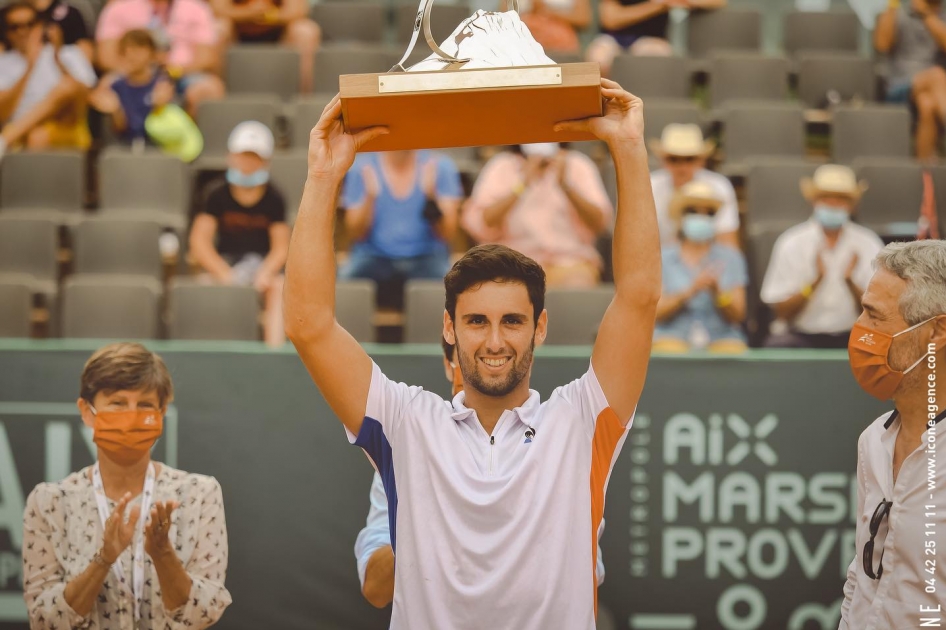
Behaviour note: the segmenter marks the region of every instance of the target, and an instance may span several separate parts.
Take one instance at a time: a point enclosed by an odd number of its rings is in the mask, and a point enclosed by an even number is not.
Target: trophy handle
[[[430,49],[439,56],[444,63],[465,63],[471,60],[454,57],[447,54],[442,50],[432,36],[430,21],[430,14],[435,0],[420,0],[414,23],[412,35],[408,47],[399,62],[393,66],[389,72],[406,72],[404,64],[413,51],[421,31],[423,31],[426,41]],[[519,12],[519,0],[511,0],[513,11]]]

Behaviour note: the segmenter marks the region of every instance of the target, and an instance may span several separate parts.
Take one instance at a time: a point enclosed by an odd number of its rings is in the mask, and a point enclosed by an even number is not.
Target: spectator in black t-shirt
[[[635,55],[668,56],[673,53],[668,38],[669,12],[676,8],[687,10],[707,10],[723,8],[728,0],[600,0],[598,8],[601,33],[587,48],[587,59],[599,63],[603,75],[609,75],[614,58],[623,52]]]
[[[31,0],[30,4],[36,9],[38,19],[46,25],[46,34],[52,44],[57,46],[66,45],[76,45],[81,49],[90,62],[92,61],[94,46],[89,33],[89,29],[80,11],[73,6],[62,0]],[[6,7],[0,13],[0,23],[5,23]]]
[[[273,154],[274,138],[269,128],[257,121],[246,121],[233,128],[228,141],[228,168],[225,181],[215,182],[195,219],[190,236],[190,251],[194,259],[215,281],[226,284],[253,285],[264,297],[264,338],[268,345],[281,346],[285,341],[281,303],[283,281],[282,272],[288,253],[290,230],[286,220],[285,202],[281,194],[269,181],[269,161]]]

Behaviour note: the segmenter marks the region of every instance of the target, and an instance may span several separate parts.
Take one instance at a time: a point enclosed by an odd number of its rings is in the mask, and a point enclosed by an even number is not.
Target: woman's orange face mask
[[[139,460],[151,449],[163,431],[163,413],[156,409],[138,409],[123,411],[98,411],[90,404],[89,406],[95,418],[93,428],[93,442],[110,456],[109,457],[120,463],[129,464]]]

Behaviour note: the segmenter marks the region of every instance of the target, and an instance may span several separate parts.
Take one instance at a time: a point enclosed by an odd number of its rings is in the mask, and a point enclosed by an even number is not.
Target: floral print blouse
[[[103,530],[94,494],[90,468],[86,468],[57,483],[42,483],[28,497],[24,518],[23,558],[24,592],[31,628],[47,630],[200,630],[216,623],[232,599],[224,585],[228,559],[228,544],[221,487],[215,478],[185,472],[160,464],[155,481],[154,501],[176,500],[180,505],[172,514],[168,536],[193,583],[187,603],[175,610],[164,610],[159,581],[150,558],[145,554],[145,574],[140,623],[135,623],[132,584],[120,582],[113,571],[109,572],[95,606],[87,616],[79,616],[65,601],[64,592],[67,584],[86,570],[102,544]],[[133,550],[141,537],[136,531],[135,539],[119,558],[126,576],[132,576]],[[130,505],[140,504],[140,495]],[[110,511],[116,502],[109,500]]]

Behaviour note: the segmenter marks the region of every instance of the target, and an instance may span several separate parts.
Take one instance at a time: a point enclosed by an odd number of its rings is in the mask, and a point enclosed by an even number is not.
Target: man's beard
[[[479,373],[476,357],[472,357],[472,366],[468,361],[458,342],[456,345],[456,349],[465,388],[473,387],[479,392],[486,395],[496,397],[503,397],[515,390],[528,375],[531,368],[535,345],[534,337],[527,352],[521,358],[515,359],[509,359],[514,363],[502,380],[492,379],[488,382]]]
[[[927,350],[927,342],[923,340],[922,335],[916,335],[915,341],[905,348],[892,348],[888,357],[888,363],[891,369],[902,372],[914,365],[921,357],[925,357]],[[926,382],[927,376],[923,361],[904,376],[903,381],[900,386],[899,390],[911,389],[917,384]]]

